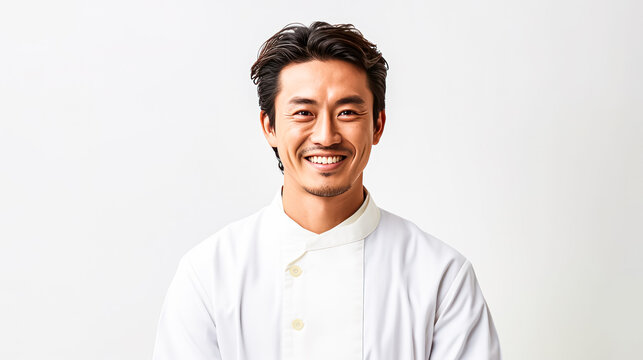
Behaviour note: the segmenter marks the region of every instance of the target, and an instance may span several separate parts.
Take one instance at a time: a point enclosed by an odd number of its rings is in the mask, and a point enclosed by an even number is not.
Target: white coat
[[[189,251],[181,260],[164,302],[159,322],[153,359],[158,360],[399,360],[501,359],[499,343],[494,324],[471,265],[461,254],[407,220],[378,208],[369,194],[358,211],[333,229],[319,235],[304,229],[285,214],[279,192],[271,204],[253,215],[225,227]]]

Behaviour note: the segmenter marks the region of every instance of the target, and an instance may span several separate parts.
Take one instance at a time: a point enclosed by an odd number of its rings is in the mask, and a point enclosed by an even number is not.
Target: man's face
[[[365,71],[350,63],[338,60],[314,60],[303,63],[292,63],[283,68],[279,76],[279,91],[275,100],[275,129],[270,128],[267,114],[261,113],[262,126],[267,139],[272,147],[277,147],[284,167],[285,184],[297,187],[311,194],[324,197],[340,195],[350,189],[357,180],[361,183],[361,175],[368,161],[372,145],[377,144],[381,136],[385,121],[385,113],[373,114],[373,96],[369,88]],[[373,119],[374,115],[379,119],[374,127]]]

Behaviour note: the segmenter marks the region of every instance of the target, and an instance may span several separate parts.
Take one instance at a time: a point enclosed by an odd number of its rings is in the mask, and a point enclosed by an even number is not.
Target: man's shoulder
[[[380,223],[377,230],[377,235],[383,239],[388,239],[381,242],[395,250],[410,252],[417,254],[426,259],[430,258],[434,261],[438,261],[451,264],[458,267],[464,264],[468,260],[460,252],[447,243],[433,235],[425,231],[410,220],[380,208]]]
[[[393,273],[400,273],[411,284],[416,284],[415,289],[431,296],[436,296],[436,304],[441,304],[458,275],[467,269],[470,264],[466,257],[450,245],[431,234],[426,232],[413,222],[385,210],[380,209],[380,223],[374,235],[370,253],[375,256],[370,259],[379,264],[389,264],[390,268],[394,269]]]
[[[198,243],[186,252],[183,257],[187,261],[195,263],[202,262],[211,261],[213,253],[223,251],[225,252],[234,251],[236,247],[244,247],[251,246],[245,242],[258,238],[252,235],[257,233],[258,226],[265,220],[267,210],[267,206],[247,216],[239,219],[227,224],[217,231]]]

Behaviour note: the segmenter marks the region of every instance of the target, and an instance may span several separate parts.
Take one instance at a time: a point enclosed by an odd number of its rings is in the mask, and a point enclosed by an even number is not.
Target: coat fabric
[[[271,204],[253,215],[228,225],[186,253],[181,260],[166,296],[159,320],[153,360],[322,360],[501,359],[499,340],[488,308],[471,265],[462,255],[436,238],[424,232],[411,222],[377,207],[368,192],[361,207],[350,217],[332,229],[318,235],[303,228],[284,213],[280,191]]]

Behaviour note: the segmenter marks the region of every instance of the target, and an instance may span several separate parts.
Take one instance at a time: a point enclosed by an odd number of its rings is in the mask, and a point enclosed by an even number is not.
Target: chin
[[[324,197],[332,197],[340,195],[348,191],[351,187],[350,183],[349,185],[345,186],[328,186],[330,185],[316,187],[312,188],[310,187],[304,187],[304,190],[310,194],[317,196]]]

